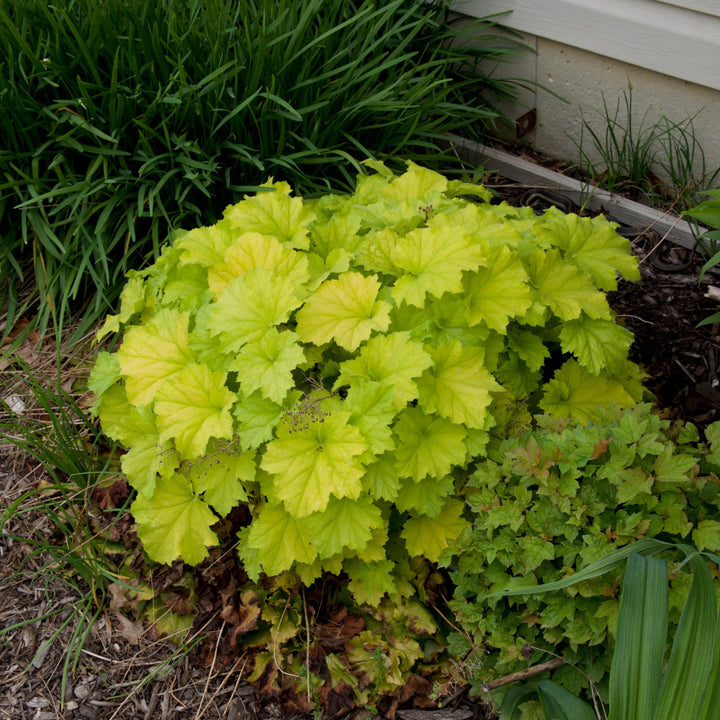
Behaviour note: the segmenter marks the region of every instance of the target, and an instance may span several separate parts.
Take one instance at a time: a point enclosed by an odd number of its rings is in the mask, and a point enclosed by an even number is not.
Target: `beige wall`
[[[656,72],[539,37],[524,35],[524,41],[535,53],[527,52],[511,66],[497,69],[499,75],[521,77],[537,82],[541,86],[531,90],[521,90],[517,103],[504,105],[503,109],[513,120],[532,108],[537,108],[537,128],[520,141],[551,157],[576,162],[579,157],[578,147],[585,119],[603,138],[606,124],[603,107],[603,96],[613,114],[619,99],[621,103],[618,120],[625,124],[626,117],[623,93],[631,90],[633,110],[633,127],[638,130],[644,115],[645,126],[650,126],[664,116],[675,122],[682,122],[692,116],[695,136],[705,155],[706,170],[711,174],[720,166],[720,92]],[[584,141],[583,146],[596,162],[601,162],[590,141]],[[698,174],[702,171],[699,151],[694,165]],[[499,133],[508,138],[514,138],[514,129]],[[720,186],[720,177],[714,185]]]

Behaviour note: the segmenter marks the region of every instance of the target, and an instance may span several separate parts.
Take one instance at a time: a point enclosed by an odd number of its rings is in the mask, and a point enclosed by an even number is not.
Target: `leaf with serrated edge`
[[[386,332],[390,322],[389,316],[390,304],[377,299],[380,283],[376,276],[366,277],[356,272],[345,272],[335,279],[326,281],[307,299],[297,314],[297,332],[303,342],[310,342],[321,345],[332,340],[345,349],[353,351],[375,331]]]
[[[464,464],[466,453],[465,443],[466,431],[462,426],[456,425],[442,418],[425,414],[420,408],[410,407],[401,413],[394,427],[398,439],[396,455],[401,475],[410,477],[418,481],[428,475],[439,478],[449,474],[452,466]]]
[[[248,396],[258,389],[266,397],[277,403],[281,403],[294,383],[292,372],[306,360],[302,347],[297,342],[297,334],[286,330],[279,332],[274,328],[270,328],[260,339],[248,343],[243,346],[229,365],[227,370],[237,372],[242,391]]]
[[[335,388],[355,384],[359,381],[366,380],[380,383],[385,386],[392,387],[394,408],[397,412],[418,395],[417,387],[413,379],[419,377],[432,362],[431,356],[423,348],[422,344],[411,339],[409,332],[398,332],[372,337],[360,351],[357,357],[342,363],[340,367],[340,375],[335,384]]]
[[[432,562],[436,562],[441,554],[466,526],[468,522],[463,519],[464,503],[454,499],[448,499],[440,513],[434,518],[424,516],[412,517],[407,520],[402,531],[401,535],[405,541],[408,552],[411,556],[422,556]]]
[[[207,454],[187,464],[186,474],[198,494],[204,494],[204,500],[220,514],[224,516],[240,503],[248,500],[244,484],[254,481],[256,470],[255,454],[250,452],[238,452],[232,449],[224,449],[215,441],[211,441]]]
[[[309,278],[307,256],[283,245],[277,238],[253,232],[247,232],[240,235],[227,250],[222,259],[211,267],[208,274],[208,284],[211,291],[217,296],[221,295],[230,281],[243,275],[252,269],[263,268],[276,274],[291,279],[294,284],[301,287]]]
[[[133,405],[149,405],[153,400],[157,391],[166,381],[193,361],[194,357],[188,345],[189,312],[181,313],[175,310],[163,309],[147,325],[132,327],[127,331],[124,340],[117,353],[121,374],[126,377],[126,389],[128,398]]]
[[[602,374],[594,375],[582,367],[574,360],[568,360],[556,372],[553,378],[545,386],[543,397],[539,404],[543,411],[557,417],[572,417],[582,422],[595,419],[598,413],[607,408],[610,403],[615,402],[621,407],[633,406],[636,402],[627,392],[621,383]]]
[[[566,352],[573,353],[581,365],[597,375],[602,369],[613,373],[622,371],[630,347],[633,341],[633,334],[612,320],[587,317],[583,312],[579,319],[564,322],[560,330],[561,347]]]
[[[342,565],[349,578],[349,589],[358,603],[365,603],[374,607],[378,606],[385,595],[393,595],[396,591],[396,585],[393,570],[395,566],[391,560],[386,559],[374,562],[367,562],[356,559],[349,559]]]
[[[272,190],[260,192],[253,196],[247,196],[240,202],[226,209],[223,217],[231,227],[275,236],[292,248],[307,249],[309,245],[308,236],[308,227],[315,217],[314,212],[304,204],[302,199],[290,197],[291,189],[287,182],[268,183],[262,185]]]
[[[203,267],[207,268],[223,260],[225,253],[233,242],[234,234],[227,221],[222,221],[212,226],[193,228],[175,240],[174,246],[182,251],[179,260],[180,265],[189,264],[197,264]]]
[[[398,473],[397,463],[394,454],[390,452],[386,452],[377,459],[373,464],[369,465],[362,479],[363,490],[367,492],[370,496],[377,500],[381,499],[389,501],[393,501],[399,491],[401,482]]]
[[[230,439],[233,431],[231,409],[237,397],[225,385],[226,373],[219,371],[212,371],[202,364],[192,364],[187,366],[167,381],[158,391],[155,406],[161,443],[171,438],[182,457],[188,459],[197,458],[203,454],[210,438]]]
[[[368,449],[368,445],[357,428],[348,424],[349,413],[331,408],[331,413],[321,421],[310,422],[306,428],[292,433],[287,427],[278,428],[277,438],[269,442],[260,466],[273,476],[275,492],[292,516],[301,517],[326,509],[330,496],[357,498],[361,491],[364,468],[357,458]]]
[[[372,539],[372,531],[381,527],[384,523],[380,508],[366,496],[361,496],[356,499],[342,498],[330,498],[325,510],[302,518],[301,523],[308,531],[310,539],[322,557],[329,557],[346,549],[352,551],[362,551]]]
[[[207,327],[218,337],[217,352],[236,352],[246,343],[259,340],[271,329],[287,321],[290,315],[302,302],[296,292],[296,287],[292,280],[262,268],[256,268],[230,282],[215,304],[207,322]]]
[[[371,451],[375,456],[395,448],[390,427],[396,414],[393,405],[393,388],[378,382],[362,381],[353,385],[348,392],[343,408],[350,413],[350,422],[358,428],[368,443]]]
[[[403,301],[415,306],[422,307],[428,294],[439,297],[446,293],[459,293],[462,288],[462,276],[464,271],[475,270],[485,263],[483,252],[478,244],[470,240],[456,227],[435,228],[420,228],[416,229],[397,240],[390,254],[391,260],[396,267],[404,271],[395,283],[393,290],[393,297],[398,304]]]
[[[533,298],[528,282],[528,276],[517,253],[503,245],[484,248],[487,262],[485,267],[480,267],[477,272],[467,276],[464,295],[467,308],[467,320],[470,325],[476,325],[482,322],[488,327],[504,334],[507,326],[511,318],[520,317],[532,306]]]
[[[540,294],[542,301],[548,305],[554,314],[562,320],[573,320],[579,318],[584,311],[589,317],[611,319],[611,312],[604,293],[597,289],[590,278],[578,268],[566,263],[558,250],[553,249],[546,252],[536,251],[529,257],[529,273],[532,283]]]
[[[239,424],[239,437],[240,445],[243,450],[259,447],[273,437],[274,429],[281,421],[285,414],[285,408],[269,399],[262,396],[258,391],[247,397],[241,396],[233,410],[233,414]]]
[[[534,231],[542,243],[545,238],[551,244],[561,248],[564,252],[565,261],[575,265],[588,274],[599,288],[608,291],[617,289],[617,273],[619,272],[628,280],[640,280],[637,259],[630,253],[630,242],[615,231],[615,226],[602,218],[589,218],[563,213],[556,208],[549,208]]]
[[[281,506],[266,503],[253,519],[247,538],[247,543],[249,547],[258,551],[259,559],[264,571],[269,575],[276,575],[290,569],[294,563],[312,563],[317,555],[317,549],[311,544],[308,532],[301,523]]]
[[[504,390],[483,366],[484,350],[480,348],[463,348],[458,341],[438,347],[432,351],[433,364],[417,382],[420,406],[428,413],[435,412],[454,423],[478,429],[484,427],[488,407],[492,399],[491,393]]]
[[[446,498],[454,492],[454,482],[452,476],[447,476],[441,479],[427,477],[417,482],[411,479],[404,479],[395,501],[397,507],[402,513],[413,509],[416,513],[431,517],[437,517],[443,509]]]
[[[138,524],[138,535],[150,557],[157,562],[168,564],[181,557],[185,562],[195,565],[201,562],[208,554],[208,547],[217,544],[218,538],[210,528],[219,519],[194,492],[190,483],[181,475],[175,474],[167,478],[159,477],[152,498],[138,497],[131,506],[131,512]]]

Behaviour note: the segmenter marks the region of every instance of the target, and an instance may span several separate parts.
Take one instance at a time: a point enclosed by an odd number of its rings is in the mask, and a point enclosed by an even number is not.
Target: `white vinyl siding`
[[[512,10],[498,20],[507,27],[638,66],[720,91],[720,16],[720,0],[457,0],[453,6],[456,11],[472,17],[480,17]],[[692,10],[677,5],[694,6]]]

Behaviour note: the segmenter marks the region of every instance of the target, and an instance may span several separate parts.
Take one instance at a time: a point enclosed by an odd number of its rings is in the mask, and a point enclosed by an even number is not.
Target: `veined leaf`
[[[438,516],[444,507],[446,498],[454,492],[454,481],[451,475],[440,479],[433,477],[427,477],[422,480],[417,481],[407,478],[403,480],[395,501],[396,506],[401,512],[414,511],[418,514],[433,518]]]
[[[131,512],[138,524],[138,534],[149,556],[157,562],[168,564],[181,557],[188,564],[198,564],[208,555],[207,547],[217,544],[218,540],[215,534],[210,528],[219,519],[193,491],[191,484],[181,475],[175,474],[167,478],[159,477],[152,498],[138,497],[131,506]]]
[[[356,263],[370,272],[394,276],[399,275],[402,271],[393,263],[392,256],[393,250],[401,236],[394,230],[387,228],[379,228],[362,236],[362,242],[357,256]]]
[[[554,378],[546,384],[543,398],[539,404],[544,411],[557,417],[572,417],[582,422],[593,419],[613,401],[621,407],[633,406],[636,402],[627,392],[621,383],[602,374],[594,375],[580,366],[575,360],[568,360],[556,372]]]
[[[428,294],[439,297],[446,293],[459,293],[462,288],[462,276],[464,271],[475,270],[486,262],[480,245],[470,240],[456,227],[436,228],[419,228],[398,239],[391,252],[391,259],[394,265],[404,271],[395,283],[393,290],[393,297],[398,304],[404,301],[411,305],[422,307]]]
[[[161,443],[155,417],[147,406],[131,410],[134,431],[137,435],[129,445],[129,450],[121,457],[121,468],[131,486],[147,499],[153,496],[158,475],[168,476],[173,474],[179,466],[179,459],[169,440]]]
[[[401,476],[408,476],[418,481],[429,475],[433,477],[440,478],[449,474],[453,466],[463,464],[466,456],[465,438],[467,433],[462,426],[454,424],[442,418],[426,414],[418,407],[408,407],[399,417],[394,427],[398,439],[396,455]]]
[[[382,195],[389,198],[413,202],[429,193],[442,193],[448,188],[448,181],[446,177],[436,172],[410,161],[405,172],[401,175],[393,178],[389,183],[383,185],[381,191]]]
[[[308,427],[293,433],[285,427],[279,428],[277,438],[269,443],[261,462],[261,467],[273,476],[274,491],[294,517],[303,517],[317,511],[324,511],[331,496],[357,498],[362,490],[361,478],[365,471],[358,459],[369,447],[357,427],[348,424],[349,413],[330,407],[331,413],[322,421],[310,422]]]
[[[258,558],[264,571],[269,575],[276,575],[290,569],[294,563],[312,563],[317,556],[317,551],[310,541],[306,528],[280,505],[265,504],[255,516],[248,532],[247,543],[250,548],[258,551]]]
[[[320,345],[332,340],[345,349],[353,351],[375,331],[386,331],[390,322],[389,315],[390,305],[384,301],[376,299],[381,285],[376,276],[366,277],[356,272],[345,272],[336,279],[326,281],[306,300],[304,306],[297,312],[297,333],[304,342],[310,342]]]
[[[591,279],[578,268],[565,263],[559,251],[554,249],[547,252],[536,251],[529,257],[529,272],[532,283],[539,293],[542,299],[562,321],[578,319],[583,311],[591,318],[600,318],[611,319],[611,312],[604,294],[596,288]]]
[[[274,429],[281,421],[285,414],[285,408],[269,399],[262,396],[258,391],[247,397],[240,397],[232,412],[239,423],[239,441],[242,449],[258,448],[273,437]]]
[[[372,464],[368,466],[362,480],[363,490],[376,500],[381,500],[393,501],[399,492],[401,481],[399,477],[397,463],[393,453],[387,452],[382,455]]]
[[[720,521],[712,519],[705,519],[699,521],[692,533],[693,542],[695,546],[702,550],[706,549],[715,553],[720,552]]]
[[[245,232],[240,235],[227,250],[222,259],[211,267],[208,274],[208,286],[215,296],[220,296],[231,281],[254,269],[262,268],[289,279],[299,288],[309,280],[308,259],[306,255],[285,246],[275,237],[254,232]]]
[[[434,518],[424,516],[412,517],[406,521],[401,534],[406,543],[407,550],[411,556],[422,556],[433,562],[437,561],[443,551],[448,547],[449,543],[457,537],[468,524],[463,518],[464,503],[454,499],[448,499],[440,513]]]
[[[88,380],[88,388],[96,397],[92,412],[94,412],[100,398],[104,393],[120,379],[120,365],[116,353],[102,352],[98,353]]]
[[[190,230],[175,240],[173,245],[181,250],[179,264],[197,264],[203,267],[208,268],[217,263],[222,261],[228,248],[232,245],[235,235],[227,221],[221,221],[210,227],[199,227]]]
[[[217,352],[236,352],[246,343],[259,340],[271,329],[287,321],[292,311],[301,305],[302,300],[297,296],[295,283],[288,278],[262,268],[256,268],[230,282],[213,307],[207,324],[209,329],[218,336]]]
[[[128,398],[133,405],[147,405],[151,404],[159,387],[195,359],[188,345],[189,313],[163,308],[147,325],[131,327],[127,332],[125,338],[117,353],[121,374],[126,377],[126,389]]]
[[[212,295],[208,288],[207,275],[207,269],[197,264],[188,264],[175,269],[168,278],[162,298],[162,306],[173,307],[181,311],[194,311],[202,307],[211,299]]]
[[[355,358],[340,364],[340,375],[335,384],[335,388],[365,380],[379,383],[393,389],[394,409],[398,411],[419,395],[414,379],[420,376],[432,363],[431,356],[423,348],[422,344],[411,339],[409,332],[397,332],[372,337]]]
[[[206,455],[187,464],[185,471],[197,494],[203,494],[203,500],[222,516],[228,515],[239,503],[248,501],[244,484],[254,481],[256,470],[255,454],[250,452],[238,452],[231,449],[223,449],[218,442],[211,442]]]
[[[507,330],[508,345],[527,366],[530,372],[536,372],[541,369],[550,353],[546,346],[538,335],[529,330],[523,330],[518,327],[513,326],[509,326]]]
[[[584,313],[576,320],[570,320],[563,323],[560,332],[561,349],[575,355],[581,365],[597,375],[603,370],[613,373],[622,371],[630,347],[633,341],[633,334],[612,320],[587,317]]]
[[[549,208],[534,231],[541,241],[545,240],[564,251],[565,260],[574,264],[592,278],[595,285],[603,290],[617,290],[617,273],[620,272],[627,280],[638,280],[640,277],[636,258],[631,254],[629,241],[616,233],[614,225],[609,223],[602,218],[587,218],[561,212],[556,208]]]
[[[484,427],[488,407],[492,399],[490,393],[504,390],[483,366],[484,350],[476,347],[463,348],[458,341],[438,347],[432,351],[433,364],[417,382],[420,406],[428,413],[435,412],[454,423],[478,429]]]
[[[245,395],[251,395],[255,390],[260,390],[264,396],[277,403],[281,403],[294,383],[292,372],[306,360],[302,347],[297,342],[297,334],[286,330],[279,332],[273,327],[260,338],[244,345],[230,364],[228,370],[237,372],[241,387]]]
[[[320,217],[310,226],[311,250],[325,260],[331,257],[340,250],[352,254],[358,247],[362,239],[358,234],[362,224],[360,216],[356,214],[339,213],[333,214],[326,219]],[[332,202],[337,202],[337,196],[329,196]],[[316,211],[322,216],[321,212],[316,206]]]
[[[342,498],[330,498],[327,506],[324,511],[315,513],[301,519],[301,523],[308,530],[310,541],[318,550],[321,557],[330,557],[347,549],[353,551],[362,551],[371,540],[373,530],[383,527],[384,522],[380,508],[366,496],[361,496],[356,499]]]
[[[370,452],[374,455],[379,455],[395,448],[392,436],[391,426],[396,413],[393,406],[393,390],[390,386],[377,382],[361,382],[350,387],[344,403],[344,410],[350,413],[349,422],[360,430],[363,437],[368,443]]]
[[[396,584],[393,572],[395,566],[392,560],[386,559],[373,562],[368,562],[354,558],[344,561],[343,568],[347,573],[350,581],[348,587],[356,601],[361,604],[365,603],[374,607],[378,606],[385,595],[391,595],[396,592]]]
[[[127,283],[123,289],[120,296],[120,309],[118,314],[108,316],[103,325],[96,335],[96,341],[100,341],[109,334],[119,332],[122,325],[126,323],[135,315],[142,312],[145,308],[146,304],[146,288],[144,279],[140,274],[129,275]]]
[[[157,391],[155,406],[161,443],[171,438],[182,458],[192,459],[204,454],[209,438],[228,439],[232,437],[232,417],[230,412],[236,397],[225,385],[226,372],[212,370],[201,364],[192,364],[187,366],[172,377]]]
[[[512,317],[520,317],[532,306],[533,298],[528,282],[528,276],[517,253],[503,245],[485,247],[487,262],[486,267],[480,267],[476,273],[469,275],[465,283],[465,295],[468,323],[474,325],[484,322],[487,327],[504,334],[509,321]]]
[[[223,216],[231,227],[238,228],[243,232],[252,231],[262,234],[275,236],[290,247],[302,249],[307,249],[309,245],[308,234],[308,226],[316,216],[310,207],[305,206],[301,198],[291,198],[291,187],[286,182],[266,183],[265,186],[273,190],[260,192],[253,196],[246,196],[243,201],[228,208]]]

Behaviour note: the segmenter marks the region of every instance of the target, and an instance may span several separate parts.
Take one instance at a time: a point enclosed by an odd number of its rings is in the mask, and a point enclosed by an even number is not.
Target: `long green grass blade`
[[[697,716],[697,720],[718,720],[720,717],[720,610],[719,608],[716,620],[715,627],[713,634],[713,642],[711,655],[712,659],[712,666],[708,678],[706,691]]]
[[[500,711],[500,720],[520,720],[521,716],[521,705],[531,700],[537,699],[538,688],[536,683],[532,682],[521,686],[516,686],[509,689],[504,695]]]
[[[644,556],[651,556],[667,551],[681,549],[686,555],[695,551],[691,548],[673,543],[669,543],[652,538],[644,538],[614,551],[585,567],[580,571],[563,579],[539,585],[497,592],[487,595],[485,599],[508,596],[529,595],[536,593],[551,592],[570,587],[582,581],[594,579],[619,567],[633,554]]]
[[[693,570],[693,580],[674,639],[670,659],[662,682],[653,720],[696,720],[703,698],[709,687],[709,677],[713,661],[714,632],[716,620],[716,605],[714,584],[706,562],[700,554],[689,560]]]
[[[538,695],[546,718],[551,718],[559,720],[598,720],[596,714],[589,705],[564,688],[552,682],[545,680],[538,681]]]
[[[629,556],[621,596],[616,645],[610,673],[609,720],[651,720],[659,686],[662,680],[663,660],[668,627],[668,586],[666,561],[655,558],[646,558],[634,553]]]

